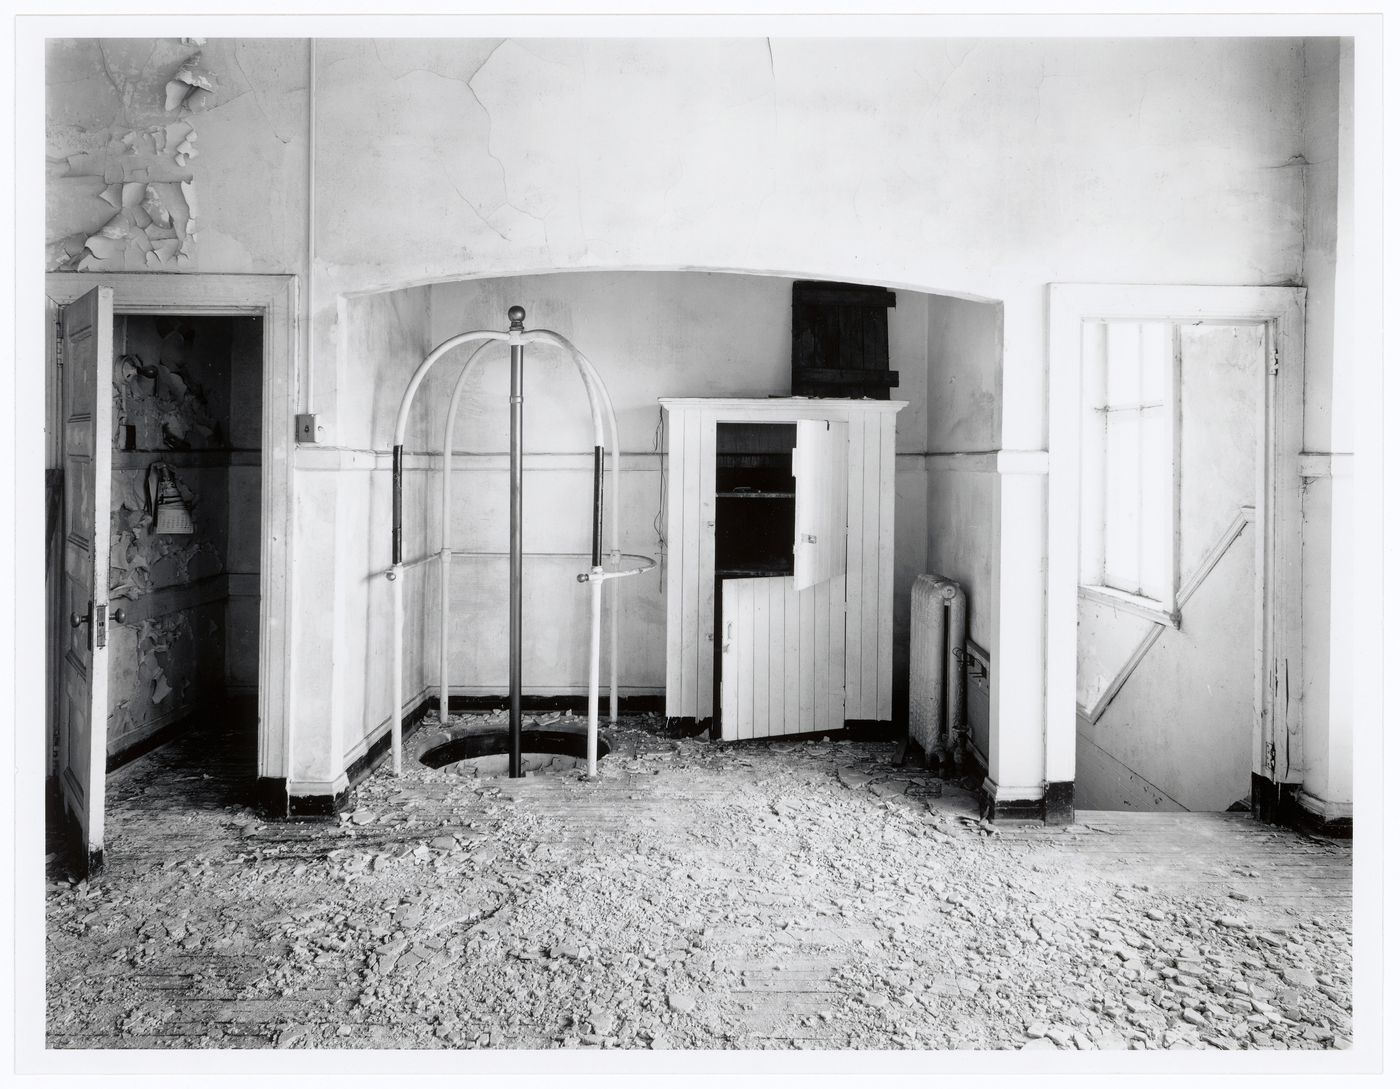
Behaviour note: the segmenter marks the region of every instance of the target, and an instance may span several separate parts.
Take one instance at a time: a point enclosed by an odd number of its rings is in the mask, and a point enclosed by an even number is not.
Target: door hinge
[[[55,321],[55,358],[57,367],[61,369],[64,364],[64,355],[63,348],[64,344],[63,327],[63,309],[59,307]]]
[[[1280,367],[1279,352],[1277,346],[1272,347],[1271,376],[1278,376]]]

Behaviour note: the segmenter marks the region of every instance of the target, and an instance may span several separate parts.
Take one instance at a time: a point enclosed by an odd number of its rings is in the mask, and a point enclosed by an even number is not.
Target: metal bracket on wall
[[[321,441],[324,435],[325,429],[324,425],[320,423],[318,414],[312,413],[296,414],[295,421],[295,434],[297,443],[316,443]]]

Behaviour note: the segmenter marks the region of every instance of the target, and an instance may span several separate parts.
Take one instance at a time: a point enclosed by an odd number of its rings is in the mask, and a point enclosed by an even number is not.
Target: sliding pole
[[[509,774],[512,778],[521,777],[521,735],[522,586],[523,582],[522,541],[523,446],[523,385],[524,345],[512,342],[510,349],[511,368],[510,481],[510,577],[509,630],[510,653]],[[521,306],[512,306],[508,312],[511,333],[523,332],[525,312]]]
[[[604,449],[603,445],[594,445],[594,476],[591,566],[594,578],[590,587],[590,651],[587,735],[587,769],[589,777],[596,776],[597,751],[602,588],[600,576],[602,572]]]
[[[393,646],[392,663],[392,719],[391,742],[393,775],[400,775],[402,770],[402,712],[403,634],[402,527],[402,485],[403,445],[397,442],[393,449],[392,470],[392,570],[389,577],[391,582]]]

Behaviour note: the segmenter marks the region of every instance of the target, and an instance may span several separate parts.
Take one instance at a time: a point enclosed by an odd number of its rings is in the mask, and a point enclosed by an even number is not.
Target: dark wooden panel
[[[885,289],[866,285],[798,281],[793,284],[792,393],[798,396],[839,397],[889,399],[889,387],[898,383],[897,373],[889,370],[887,309],[895,304],[895,294]]]
[[[865,386],[897,386],[899,382],[899,372],[890,370],[875,370],[819,368],[809,368],[803,375],[806,381],[821,384],[833,384],[852,383]]]

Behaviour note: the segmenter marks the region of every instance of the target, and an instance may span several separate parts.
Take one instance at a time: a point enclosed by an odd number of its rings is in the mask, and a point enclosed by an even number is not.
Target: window
[[[1158,621],[1176,624],[1176,435],[1178,368],[1176,326],[1166,322],[1097,321],[1084,324],[1082,477],[1081,584],[1084,594],[1122,605]]]

